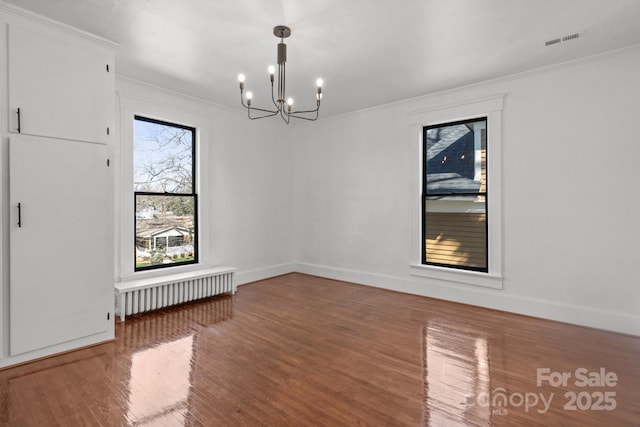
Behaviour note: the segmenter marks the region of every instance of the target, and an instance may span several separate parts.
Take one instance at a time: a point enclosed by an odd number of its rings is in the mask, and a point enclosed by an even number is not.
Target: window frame
[[[502,114],[505,94],[501,94],[486,98],[446,105],[413,112],[408,115],[409,139],[409,150],[412,164],[416,167],[410,168],[411,174],[412,213],[411,222],[411,259],[409,265],[409,275],[434,280],[439,284],[469,285],[497,289],[503,289],[503,273],[502,269],[503,251],[502,222],[502,183],[501,176]],[[487,237],[488,255],[487,271],[478,271],[437,265],[423,264],[424,243],[423,236],[424,199],[423,195],[424,181],[424,127],[472,120],[486,116],[487,124],[487,153],[491,153],[491,158],[487,157],[487,181],[486,193],[492,195],[487,200],[486,210],[492,214],[487,216]]]
[[[114,158],[119,160],[112,163],[115,184],[115,247],[118,249],[114,252],[115,280],[121,282],[198,271],[218,265],[215,249],[214,222],[213,218],[214,208],[213,201],[214,197],[213,174],[209,167],[204,167],[203,162],[211,161],[213,134],[210,117],[204,113],[200,113],[178,102],[171,102],[165,98],[157,99],[135,86],[131,86],[125,81],[121,81],[122,86],[119,95],[119,106],[120,116],[119,125],[120,143],[111,147]],[[198,245],[199,255],[197,264],[176,265],[169,269],[155,269],[135,272],[134,254],[135,246],[131,241],[131,236],[135,235],[133,214],[134,210],[134,199],[132,195],[133,169],[134,117],[137,115],[173,123],[180,123],[196,129],[196,155],[197,163],[196,174],[198,201]]]
[[[195,127],[182,124],[176,122],[156,119],[137,114],[133,118],[133,125],[135,130],[135,121],[141,121],[186,130],[191,132],[191,169],[192,181],[190,193],[157,192],[151,191],[133,191],[134,197],[133,209],[134,223],[133,231],[134,235],[133,241],[134,247],[133,253],[134,261],[134,272],[138,272],[152,270],[168,268],[173,268],[185,265],[198,264],[199,260],[199,235],[198,220],[199,216],[197,187],[198,189],[197,171],[196,167],[197,163],[197,130]],[[137,224],[138,218],[136,214],[136,208],[138,196],[177,197],[188,197],[193,198],[194,210],[194,235],[193,239],[194,253],[193,260],[176,263],[166,263],[156,264],[140,267],[136,265],[137,229]],[[134,143],[132,155],[133,156],[135,152],[135,145]],[[168,237],[165,244],[168,245]]]
[[[460,265],[432,262],[427,261],[427,256],[425,244],[423,242],[422,250],[421,264],[463,270],[482,272],[487,273],[489,264],[488,224],[489,220],[489,167],[489,147],[488,140],[489,122],[487,116],[482,116],[450,122],[434,124],[423,127],[422,146],[422,222],[421,226],[422,230],[422,242],[426,241],[427,235],[427,223],[426,219],[427,205],[427,197],[432,196],[485,196],[485,222],[484,226],[485,236],[485,247],[484,249],[485,267],[475,267],[467,265]],[[427,166],[427,154],[425,149],[426,141],[425,136],[428,130],[459,125],[464,125],[470,122],[479,122],[484,121],[487,138],[486,146],[485,175],[485,191],[452,193],[448,193],[428,194],[428,183],[424,180],[428,173]]]

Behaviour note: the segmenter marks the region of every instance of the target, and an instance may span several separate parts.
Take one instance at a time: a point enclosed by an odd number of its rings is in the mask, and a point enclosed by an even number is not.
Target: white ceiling
[[[247,88],[255,93],[255,107],[268,99],[268,65],[275,63],[277,38],[271,32],[275,25],[288,25],[293,35],[288,39],[287,90],[299,107],[314,107],[315,79],[321,76],[325,82],[321,117],[326,117],[542,67],[640,43],[640,0],[272,0],[11,0],[4,1],[120,43],[115,67],[120,74],[234,108],[239,108],[238,72],[247,75]],[[543,46],[546,40],[582,31],[583,37],[548,47]]]

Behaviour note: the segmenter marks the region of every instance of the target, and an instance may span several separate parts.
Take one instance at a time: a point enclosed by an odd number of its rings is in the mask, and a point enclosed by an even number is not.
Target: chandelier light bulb
[[[322,98],[322,90],[323,80],[320,78],[319,77],[316,81],[316,88],[317,86],[316,93],[316,97],[318,104],[317,104],[319,107],[319,103]]]
[[[292,106],[294,101],[293,100],[290,96],[287,100],[287,104],[288,106]]]
[[[275,79],[275,67],[272,65],[271,64],[268,68],[269,76],[272,87]]]
[[[246,94],[246,98],[249,102],[251,100],[253,96],[252,92],[247,92]]]
[[[238,80],[240,83],[244,83],[245,81],[245,75],[243,74],[239,74],[238,76]]]

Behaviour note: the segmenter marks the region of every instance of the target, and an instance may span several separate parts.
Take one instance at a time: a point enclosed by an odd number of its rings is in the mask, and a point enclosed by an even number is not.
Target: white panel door
[[[10,130],[24,134],[93,142],[107,143],[107,128],[111,125],[114,91],[113,64],[113,53],[82,38],[75,39],[53,32],[42,32],[10,24],[8,31],[8,49]]]
[[[23,136],[15,136],[10,139],[10,248],[10,355],[15,355],[107,331],[108,290],[111,285],[109,231],[109,195],[106,145]]]

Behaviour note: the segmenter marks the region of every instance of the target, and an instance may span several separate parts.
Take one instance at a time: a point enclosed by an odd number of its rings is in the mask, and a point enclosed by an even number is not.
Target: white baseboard
[[[382,288],[407,293],[478,306],[525,315],[628,334],[640,336],[640,317],[627,314],[623,314],[591,308],[557,303],[552,301],[509,295],[505,295],[503,291],[490,289],[471,288],[449,284],[445,286],[435,281],[431,281],[409,277],[390,276],[305,263],[294,263],[294,271],[307,274]]]
[[[248,270],[237,269],[234,275],[235,285],[240,286],[249,283],[285,274],[296,272],[294,263],[285,263],[283,264],[274,265]]]

